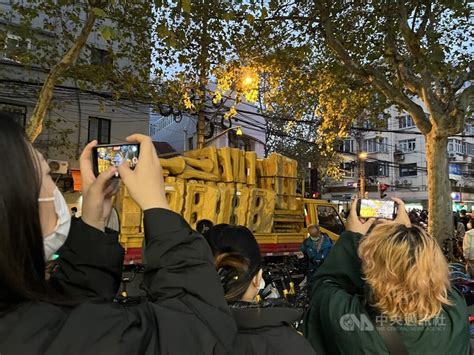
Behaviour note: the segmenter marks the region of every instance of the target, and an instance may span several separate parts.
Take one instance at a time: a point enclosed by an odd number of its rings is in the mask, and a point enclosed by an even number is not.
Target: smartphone
[[[124,162],[128,162],[130,169],[134,169],[138,161],[140,148],[139,144],[130,144],[126,143],[126,144],[99,145],[94,148],[93,153],[93,168],[96,176],[106,170],[111,166],[119,166]]]
[[[388,219],[392,220],[395,216],[395,202],[391,200],[362,199],[359,199],[357,206],[357,213],[359,217],[366,218],[375,218]]]

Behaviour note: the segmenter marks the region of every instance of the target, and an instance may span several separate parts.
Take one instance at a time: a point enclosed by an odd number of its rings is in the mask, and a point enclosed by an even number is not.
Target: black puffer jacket
[[[302,315],[300,311],[283,305],[283,304],[269,301],[265,301],[259,304],[246,302],[235,302],[230,304],[231,310],[238,327],[238,333],[235,344],[235,348],[236,354],[280,355],[289,355],[293,354],[304,355],[314,355],[315,352],[308,341],[294,329],[290,325],[301,319]]]
[[[189,225],[177,214],[163,209],[145,210],[145,227],[147,267],[145,272],[144,283],[152,300],[133,306],[125,306],[111,301],[119,285],[123,252],[116,239],[88,226],[81,221],[73,223],[67,243],[59,251],[59,267],[53,277],[54,283],[78,302],[72,306],[37,303],[24,304],[0,316],[0,354],[178,354],[231,354],[237,328],[224,298],[223,292],[215,270],[210,250],[204,238],[190,229]]]

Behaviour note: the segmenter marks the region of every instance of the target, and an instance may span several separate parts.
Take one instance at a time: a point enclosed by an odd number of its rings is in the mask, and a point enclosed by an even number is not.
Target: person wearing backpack
[[[398,215],[394,221],[372,221],[361,222],[356,211],[357,199],[353,204],[346,226],[347,231],[343,233],[323,265],[316,272],[316,280],[312,289],[310,307],[305,317],[304,333],[318,354],[411,354],[469,354],[470,350],[468,315],[465,300],[458,291],[450,286],[447,263],[436,240],[420,227],[412,226],[402,201],[394,198],[398,206]]]

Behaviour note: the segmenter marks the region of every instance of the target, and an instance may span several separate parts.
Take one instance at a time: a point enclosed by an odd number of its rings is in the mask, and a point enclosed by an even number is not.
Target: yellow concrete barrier
[[[254,233],[269,233],[272,231],[275,202],[275,195],[274,191],[262,189],[254,188],[250,190],[248,209],[246,220],[246,226]]]
[[[165,192],[167,200],[171,210],[175,212],[180,214],[183,210],[185,189],[185,181],[181,179],[173,177],[168,177],[165,181]]]
[[[209,220],[213,223],[216,224],[216,209],[219,196],[219,189],[216,187],[198,183],[188,182],[186,188],[183,216],[185,220],[189,223],[192,228],[196,229],[196,223],[204,219]]]

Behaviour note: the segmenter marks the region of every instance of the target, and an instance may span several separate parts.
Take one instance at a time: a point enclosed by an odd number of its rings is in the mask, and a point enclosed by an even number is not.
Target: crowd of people
[[[428,225],[428,211],[424,209],[423,210],[417,209],[411,209],[408,213],[409,218],[411,223],[417,225],[421,226],[422,228],[427,229]]]
[[[282,302],[267,300],[259,301],[257,296],[265,284],[259,247],[251,231],[241,226],[219,225],[209,228],[203,236],[190,228],[187,222],[168,208],[160,162],[150,138],[139,134],[128,137],[127,141],[140,143],[139,161],[133,171],[125,164],[110,168],[95,177],[90,156],[96,141],[87,144],[80,158],[83,199],[81,218],[72,220],[64,198],[51,178],[48,165],[40,153],[33,148],[20,128],[13,121],[0,117],[0,151],[4,158],[0,175],[0,354],[260,354],[469,354],[469,336],[466,305],[462,295],[449,285],[447,263],[435,239],[421,228],[412,224],[401,200],[395,199],[400,211],[394,221],[359,220],[354,202],[347,219],[346,231],[333,246],[315,225],[310,228],[309,239],[304,248],[312,275],[311,302],[304,318],[304,331],[301,335],[291,325],[304,315]],[[145,243],[144,248],[146,263],[142,287],[147,296],[137,304],[116,303],[124,252],[118,241],[117,232],[106,228],[112,199],[118,188],[117,172],[132,197],[144,212]],[[46,262],[54,259],[56,266],[51,272],[45,274]]]

